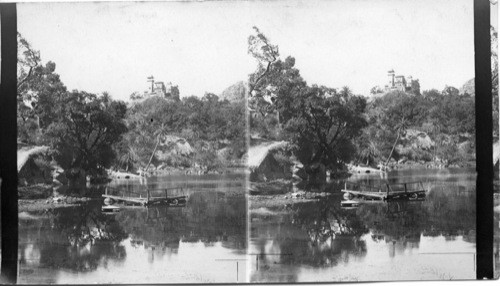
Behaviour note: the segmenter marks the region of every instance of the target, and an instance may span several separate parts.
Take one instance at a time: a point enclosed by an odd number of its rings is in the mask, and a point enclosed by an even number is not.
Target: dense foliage
[[[239,164],[246,150],[247,114],[245,96],[248,95],[250,136],[257,139],[284,140],[292,143],[294,156],[307,167],[321,165],[333,171],[341,169],[348,163],[364,163],[368,165],[388,164],[391,160],[438,161],[448,164],[463,163],[474,159],[474,95],[448,86],[443,91],[431,90],[420,92],[420,86],[414,86],[411,92],[383,92],[378,86],[373,89],[371,98],[355,95],[346,87],[339,89],[324,86],[310,85],[303,79],[293,57],[280,58],[279,48],[255,27],[255,33],[248,38],[248,51],[257,61],[257,70],[249,76],[248,85],[238,83],[222,92],[223,101],[215,94],[207,93],[202,97],[167,98],[151,95],[132,96],[129,104],[112,100],[109,94],[96,95],[81,91],[69,92],[55,71],[56,65],[51,61],[42,66],[40,56],[22,36],[18,34],[18,140],[30,144],[49,144],[55,151],[55,158],[64,169],[81,168],[92,173],[101,173],[106,168],[113,167],[126,170],[148,168],[152,165],[213,170]],[[183,152],[164,153],[170,143],[169,138],[175,138],[190,150]],[[424,147],[415,145],[409,133],[427,142]],[[498,119],[498,92],[494,89],[495,115]],[[493,81],[498,80],[496,60],[493,69]]]
[[[105,168],[111,167],[115,159],[115,155],[112,146],[119,141],[120,137],[127,129],[123,120],[125,116],[126,106],[123,102],[113,101],[105,96],[99,96],[83,92],[74,91],[67,94],[52,106],[58,115],[46,129],[44,135],[47,141],[55,152],[55,159],[64,169],[73,168],[81,168],[84,170],[97,173],[104,173]]]
[[[251,96],[249,104],[253,112],[250,129],[252,134],[264,134],[268,131],[276,131],[281,128],[283,132],[276,132],[281,134],[282,138],[290,141],[295,144],[297,157],[306,167],[320,163],[331,169],[338,169],[344,164],[350,161],[355,153],[354,139],[360,134],[361,130],[366,124],[363,114],[367,101],[362,97],[353,95],[347,87],[339,91],[335,89],[322,86],[309,86],[301,76],[299,71],[295,66],[295,58],[287,57],[283,62],[279,57],[277,46],[271,45],[268,39],[255,27],[256,35],[250,36],[249,41],[249,52],[258,60],[258,68],[249,78],[249,84],[251,88]]]
[[[244,104],[225,100],[220,100],[216,95],[208,93],[202,98],[194,97],[183,97],[181,101],[168,100],[161,97],[151,97],[139,102],[135,102],[128,110],[126,118],[129,130],[120,146],[120,153],[125,155],[125,158],[136,158],[131,162],[126,164],[136,168],[144,166],[158,142],[163,140],[167,134],[185,139],[195,148],[195,154],[191,156],[172,155],[169,159],[170,166],[177,167],[191,167],[196,164],[211,169],[216,169],[224,166],[224,162],[220,162],[216,153],[227,146],[229,155],[224,158],[230,161],[234,161],[241,157],[245,150],[245,115]],[[153,155],[153,163],[158,163],[158,159]]]
[[[18,58],[18,136],[20,141],[29,144],[46,144],[51,146],[54,152],[53,156],[60,166],[66,169],[79,168],[94,174],[101,173],[112,165],[116,155],[112,148],[114,144],[120,141],[121,135],[127,130],[123,120],[126,112],[126,103],[112,100],[106,92],[101,96],[84,92],[75,91],[69,92],[61,81],[59,75],[55,73],[56,63],[49,62],[42,66],[39,52],[35,51],[22,36],[18,34],[19,53]]]
[[[158,165],[160,160],[156,151],[167,135],[175,136],[193,147],[194,151],[186,154],[171,154],[161,163],[174,167],[192,167],[196,165],[206,170],[223,168],[238,161],[245,151],[245,105],[243,101],[219,100],[218,96],[208,93],[201,98],[193,96],[180,99],[176,96],[168,98],[152,95],[134,96],[128,107],[124,102],[112,100],[109,94],[105,92],[100,96],[82,91],[69,92],[55,72],[56,65],[52,62],[41,65],[40,53],[32,48],[28,42],[18,33],[18,122],[18,140],[30,145],[46,144],[52,147],[54,158],[63,169],[80,168],[92,174],[102,173],[107,168],[113,167],[127,170],[147,168],[152,164]]]
[[[288,57],[284,60],[280,59],[278,46],[271,44],[268,38],[255,27],[255,34],[249,37],[249,52],[258,62],[256,71],[249,76],[250,95],[249,104],[251,109],[250,130],[251,137],[272,140],[289,140],[296,145],[295,155],[306,166],[321,163],[328,169],[337,170],[348,162],[363,163],[373,166],[389,164],[391,160],[406,160],[418,162],[436,161],[445,165],[456,164],[462,165],[474,159],[474,137],[475,123],[474,96],[460,91],[456,87],[447,86],[443,91],[429,90],[421,92],[417,81],[410,92],[391,91],[385,92],[377,87],[373,87],[371,99],[353,95],[347,87],[340,90],[307,84],[296,67],[294,58]]]
[[[472,151],[475,140],[474,134],[475,122],[474,98],[466,94],[459,94],[457,88],[447,87],[441,92],[434,90],[424,91],[422,95],[417,95],[400,92],[391,92],[372,101],[367,108],[367,114],[369,122],[358,142],[358,153],[359,159],[368,163],[385,162],[392,158],[398,160],[403,157],[415,161],[429,161],[436,160],[443,161],[449,164],[464,163],[472,159],[466,151]],[[408,130],[425,133],[432,139],[431,148],[416,148],[410,149],[394,148],[398,145],[408,143],[405,135]],[[469,145],[464,147],[463,154],[458,153],[459,143],[466,143]]]

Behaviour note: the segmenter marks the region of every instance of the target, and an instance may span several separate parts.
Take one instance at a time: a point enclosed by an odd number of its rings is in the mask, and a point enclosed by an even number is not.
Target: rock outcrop
[[[234,84],[227,88],[221,93],[220,98],[222,100],[227,100],[231,102],[237,102],[244,101],[246,96],[247,90],[246,83],[242,81],[241,81]]]
[[[475,78],[473,78],[469,80],[459,89],[459,93],[462,94],[468,94],[472,96],[475,96]]]
[[[186,139],[177,136],[167,135],[163,139],[160,143],[157,155],[158,160],[162,161],[167,160],[168,157],[174,155],[188,156],[193,155],[194,151],[192,147]]]

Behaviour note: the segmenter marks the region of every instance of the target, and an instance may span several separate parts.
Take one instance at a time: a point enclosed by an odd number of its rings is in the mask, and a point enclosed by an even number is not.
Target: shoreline
[[[79,206],[84,203],[94,200],[99,200],[96,198],[80,197],[64,196],[66,197],[59,199],[61,200],[56,200],[52,197],[44,199],[18,199],[18,213],[25,212],[30,212],[43,211],[51,209],[63,208],[68,207],[74,207]]]

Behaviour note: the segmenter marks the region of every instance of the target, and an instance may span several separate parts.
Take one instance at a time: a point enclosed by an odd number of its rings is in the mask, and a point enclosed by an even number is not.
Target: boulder
[[[241,102],[245,100],[246,94],[247,92],[246,83],[242,81],[240,81],[227,88],[221,93],[220,98],[222,100],[227,100],[231,102]]]

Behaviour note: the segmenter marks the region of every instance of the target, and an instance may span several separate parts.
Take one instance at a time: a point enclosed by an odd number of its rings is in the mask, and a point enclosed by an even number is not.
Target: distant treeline
[[[303,79],[293,57],[280,58],[278,46],[272,44],[264,34],[255,27],[255,33],[248,38],[248,51],[257,61],[257,70],[248,77],[248,88],[238,88],[248,95],[250,134],[253,138],[290,141],[293,156],[311,172],[319,165],[333,171],[343,169],[347,163],[363,163],[374,166],[392,164],[398,161],[440,162],[446,165],[460,165],[474,160],[475,140],[474,95],[447,86],[443,91],[431,90],[408,93],[390,92],[370,99],[353,93],[347,86],[339,89],[324,86],[310,85]],[[18,38],[18,140],[31,145],[48,145],[52,147],[54,160],[65,169],[80,168],[92,174],[102,174],[105,169],[113,167],[127,170],[163,166],[178,168],[199,168],[205,171],[241,164],[244,153],[247,128],[245,96],[224,97],[240,100],[220,100],[216,95],[209,93],[200,98],[194,96],[171,100],[157,96],[133,100],[129,103],[113,100],[106,91],[99,95],[78,91],[69,91],[55,72],[55,65],[52,61],[42,65],[40,55],[19,33]],[[172,141],[167,140],[168,135],[188,143],[193,152],[167,152]],[[494,118],[498,122],[498,65],[495,57],[493,70]],[[155,153],[160,148],[162,159]],[[493,131],[498,135],[498,123]],[[421,140],[429,141],[422,147]]]
[[[103,174],[107,168],[119,168],[129,170],[159,164],[158,160],[154,153],[160,142],[165,143],[165,137],[169,135],[188,142],[194,151],[187,156],[174,153],[170,154],[165,163],[173,167],[187,168],[196,165],[205,170],[223,168],[231,164],[236,164],[245,151],[245,105],[243,101],[230,102],[226,100],[219,100],[216,95],[207,93],[201,98],[193,96],[175,100],[169,100],[158,96],[154,96],[129,103],[113,100],[106,91],[99,95],[75,90],[69,92],[55,72],[56,65],[51,61],[42,66],[40,54],[18,33],[18,140],[29,145],[46,145],[51,146],[53,159],[65,170],[79,168],[93,175]]]
[[[393,91],[370,98],[353,94],[347,86],[339,89],[307,84],[296,67],[294,57],[287,57],[284,61],[280,58],[278,46],[271,44],[270,40],[256,27],[255,33],[249,37],[249,52],[258,62],[257,70],[249,76],[250,95],[249,104],[252,109],[250,121],[250,132],[253,137],[271,140],[288,140],[294,147],[293,153],[298,160],[304,164],[307,172],[314,173],[319,164],[332,171],[343,169],[347,163],[362,163],[373,166],[394,164],[398,161],[432,162],[441,163],[445,166],[466,164],[474,160],[475,124],[474,95],[462,92],[453,87],[446,87],[442,92],[435,90],[404,92]],[[425,147],[418,146],[423,139],[428,141]]]

